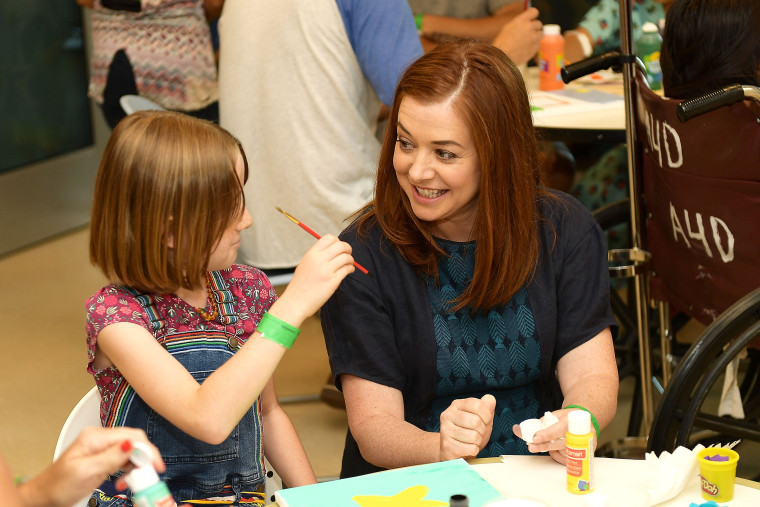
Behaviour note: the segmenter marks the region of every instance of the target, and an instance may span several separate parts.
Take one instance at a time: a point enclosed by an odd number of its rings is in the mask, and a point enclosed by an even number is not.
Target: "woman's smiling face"
[[[460,113],[454,108],[452,100],[436,103],[422,103],[410,97],[403,97],[399,107],[397,130],[397,138],[393,162],[399,184],[408,197],[414,214],[421,220],[430,223],[434,236],[453,241],[467,241],[472,239],[472,231],[475,221],[480,183],[480,162],[470,130]]]

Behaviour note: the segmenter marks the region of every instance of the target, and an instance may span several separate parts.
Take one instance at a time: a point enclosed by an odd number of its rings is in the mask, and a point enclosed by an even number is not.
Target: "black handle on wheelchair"
[[[745,96],[745,91],[743,85],[735,84],[708,93],[699,97],[681,102],[676,107],[676,112],[678,117],[681,122],[685,122],[690,119],[701,114],[708,112],[723,106],[730,105],[736,102],[743,100]]]
[[[600,55],[591,57],[575,63],[566,66],[561,69],[561,76],[564,83],[568,83],[574,80],[600,70],[607,69],[611,67],[618,72],[621,70],[621,55],[619,51],[610,51]]]

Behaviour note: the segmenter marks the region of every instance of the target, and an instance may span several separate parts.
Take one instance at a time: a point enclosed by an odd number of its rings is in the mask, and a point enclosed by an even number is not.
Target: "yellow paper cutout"
[[[351,498],[362,507],[440,507],[447,506],[449,503],[437,500],[425,500],[424,497],[429,493],[429,487],[422,485],[416,485],[406,489],[393,496],[358,495]]]

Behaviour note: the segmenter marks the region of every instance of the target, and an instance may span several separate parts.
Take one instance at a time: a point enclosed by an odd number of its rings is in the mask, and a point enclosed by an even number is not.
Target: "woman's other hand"
[[[479,399],[470,398],[455,400],[440,416],[440,461],[460,458],[474,458],[487,444],[491,435],[496,404],[496,399],[492,395],[488,394]]]

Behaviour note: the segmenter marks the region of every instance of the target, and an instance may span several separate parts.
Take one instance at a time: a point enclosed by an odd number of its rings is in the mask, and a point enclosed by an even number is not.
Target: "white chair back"
[[[119,101],[122,108],[127,115],[131,114],[137,111],[144,110],[165,110],[165,108],[147,98],[138,95],[128,94],[120,97]]]

